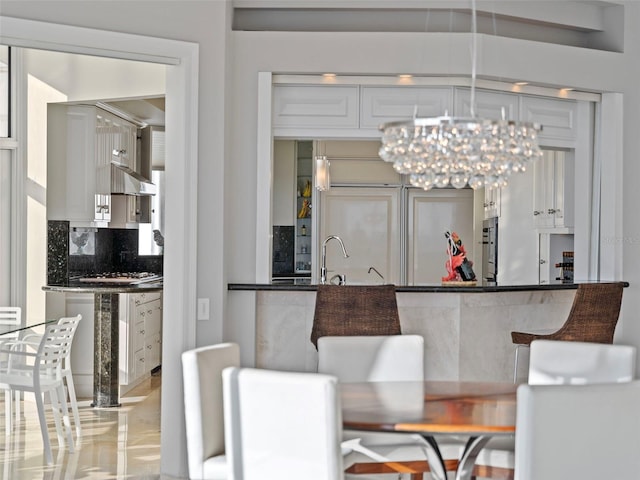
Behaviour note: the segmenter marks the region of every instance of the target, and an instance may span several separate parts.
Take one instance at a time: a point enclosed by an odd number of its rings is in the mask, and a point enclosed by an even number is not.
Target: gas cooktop
[[[156,273],[144,272],[106,272],[104,273],[92,274],[86,275],[78,279],[80,282],[95,283],[109,283],[130,285],[158,281],[162,280],[162,275]]]

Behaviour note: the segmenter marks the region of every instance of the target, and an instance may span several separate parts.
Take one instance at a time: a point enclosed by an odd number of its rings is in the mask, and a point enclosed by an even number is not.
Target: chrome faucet
[[[326,284],[327,280],[326,255],[326,246],[329,241],[333,239],[337,240],[340,244],[345,259],[349,257],[346,251],[343,241],[337,236],[331,235],[324,240],[322,244],[322,259],[320,272],[321,276],[320,280],[322,284]]]
[[[384,278],[383,276],[375,267],[371,266],[368,270],[368,274],[370,274],[372,270],[373,271],[381,278],[383,283],[384,283]]]

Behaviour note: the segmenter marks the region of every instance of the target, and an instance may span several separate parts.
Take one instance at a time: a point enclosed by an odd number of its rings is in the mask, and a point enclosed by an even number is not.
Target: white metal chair
[[[634,379],[636,367],[636,346],[554,340],[533,340],[530,347],[529,385],[557,385],[564,384],[574,385],[630,382]],[[498,438],[491,440],[479,455],[476,463],[510,469],[514,468],[515,461],[514,452],[515,446],[513,438]],[[557,452],[561,456],[561,449]]]
[[[0,307],[0,326],[9,328],[13,327],[18,328],[21,324],[21,307]],[[11,396],[10,392],[5,392],[5,430],[7,435],[9,435],[11,430]],[[10,343],[14,341],[18,338],[19,332],[4,334],[0,339],[0,346],[6,343]],[[5,353],[4,355],[0,356],[0,365],[6,364],[8,354]],[[20,396],[19,392],[16,392],[15,397],[16,405],[19,405]]]
[[[68,355],[81,316],[77,316],[75,322],[65,322],[47,326],[35,352],[30,351],[22,345],[12,345],[6,344],[0,348],[9,355],[8,365],[0,372],[0,389],[10,392],[19,391],[34,393],[43,440],[44,453],[47,464],[53,463],[50,443],[44,409],[43,393],[49,393],[59,445],[64,445],[66,436],[70,452],[74,452],[74,445],[68,413],[62,370],[63,359]]]
[[[640,416],[637,412],[640,401],[640,381],[585,385],[522,385],[518,387],[516,432],[515,439],[515,480],[555,480],[578,479],[593,480],[597,479],[636,480],[640,471],[640,456],[637,449],[640,444]]]
[[[77,400],[73,378],[73,373],[71,367],[71,351],[69,350],[62,363],[62,374],[64,378],[66,391],[71,409],[73,414],[74,423],[77,437],[80,437],[81,433],[81,424],[80,420]],[[24,344],[28,343],[36,347],[42,335],[30,333],[24,336],[19,343]],[[57,324],[62,325],[66,324],[71,325],[80,321],[82,316],[79,314],[74,317],[64,317],[59,320]],[[77,327],[74,331],[74,336],[77,329]]]
[[[81,434],[81,425],[71,366],[71,351],[70,348],[62,363],[62,373],[65,384],[65,398],[68,398],[73,415],[74,423],[76,431],[76,436],[79,438]],[[20,347],[30,346],[36,350],[42,337],[42,334],[30,333],[25,335],[19,340],[12,343],[13,349]],[[59,325],[67,325],[71,326],[81,320],[81,314],[74,317],[63,317],[58,322]],[[15,415],[17,419],[20,414],[19,395],[16,391]],[[11,428],[11,422],[10,417],[7,417],[6,425],[8,433]],[[78,328],[73,328],[73,336]],[[5,401],[8,401],[8,393],[6,393]]]
[[[19,327],[21,324],[21,307],[0,307],[0,326],[12,326]],[[18,332],[4,335],[0,338],[0,344],[14,339],[18,337]]]
[[[313,373],[296,373],[232,367],[223,371],[226,447],[230,466],[232,470],[230,478],[234,480],[261,480],[266,479],[297,480],[339,480],[344,478],[341,447],[342,422],[336,377]]]
[[[318,338],[318,372],[336,376],[340,383],[388,381],[424,381],[424,338],[418,335],[390,335],[386,336],[325,336]],[[427,459],[428,446],[424,438],[418,435],[395,433],[378,433],[355,431],[345,431],[343,445],[360,454],[349,455],[346,459],[349,463],[359,463],[363,460],[361,455],[380,463],[378,474],[386,469],[384,463],[392,461],[396,462]],[[422,408],[422,396],[418,395],[416,406]],[[368,470],[375,470],[374,466],[370,465]],[[348,473],[354,469],[348,468]]]
[[[229,470],[225,454],[222,372],[225,368],[240,365],[240,355],[239,346],[234,343],[225,343],[188,350],[182,354],[186,432],[189,478],[200,480],[206,479],[215,480],[228,478]]]

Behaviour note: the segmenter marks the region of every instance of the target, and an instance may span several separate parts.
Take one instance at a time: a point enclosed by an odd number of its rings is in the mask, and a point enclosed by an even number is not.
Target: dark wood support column
[[[94,368],[93,391],[93,407],[120,407],[119,398],[119,293],[94,293]]]

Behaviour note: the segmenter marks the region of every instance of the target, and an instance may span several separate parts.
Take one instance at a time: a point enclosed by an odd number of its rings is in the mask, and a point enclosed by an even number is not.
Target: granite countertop
[[[402,292],[461,293],[476,293],[499,292],[524,291],[553,290],[558,290],[577,289],[578,284],[556,284],[534,285],[526,285],[484,286],[480,285],[476,286],[445,286],[438,284],[433,285],[411,286],[396,286],[396,292]],[[236,283],[228,283],[228,290],[273,291],[316,291],[318,284],[287,284],[279,282],[264,284]]]
[[[46,285],[41,288],[45,291],[62,292],[89,293],[93,294],[97,293],[101,294],[108,293],[137,293],[162,291],[163,287],[163,281],[151,282],[128,285],[115,285],[112,283],[87,283],[76,281],[71,281],[60,285]]]

